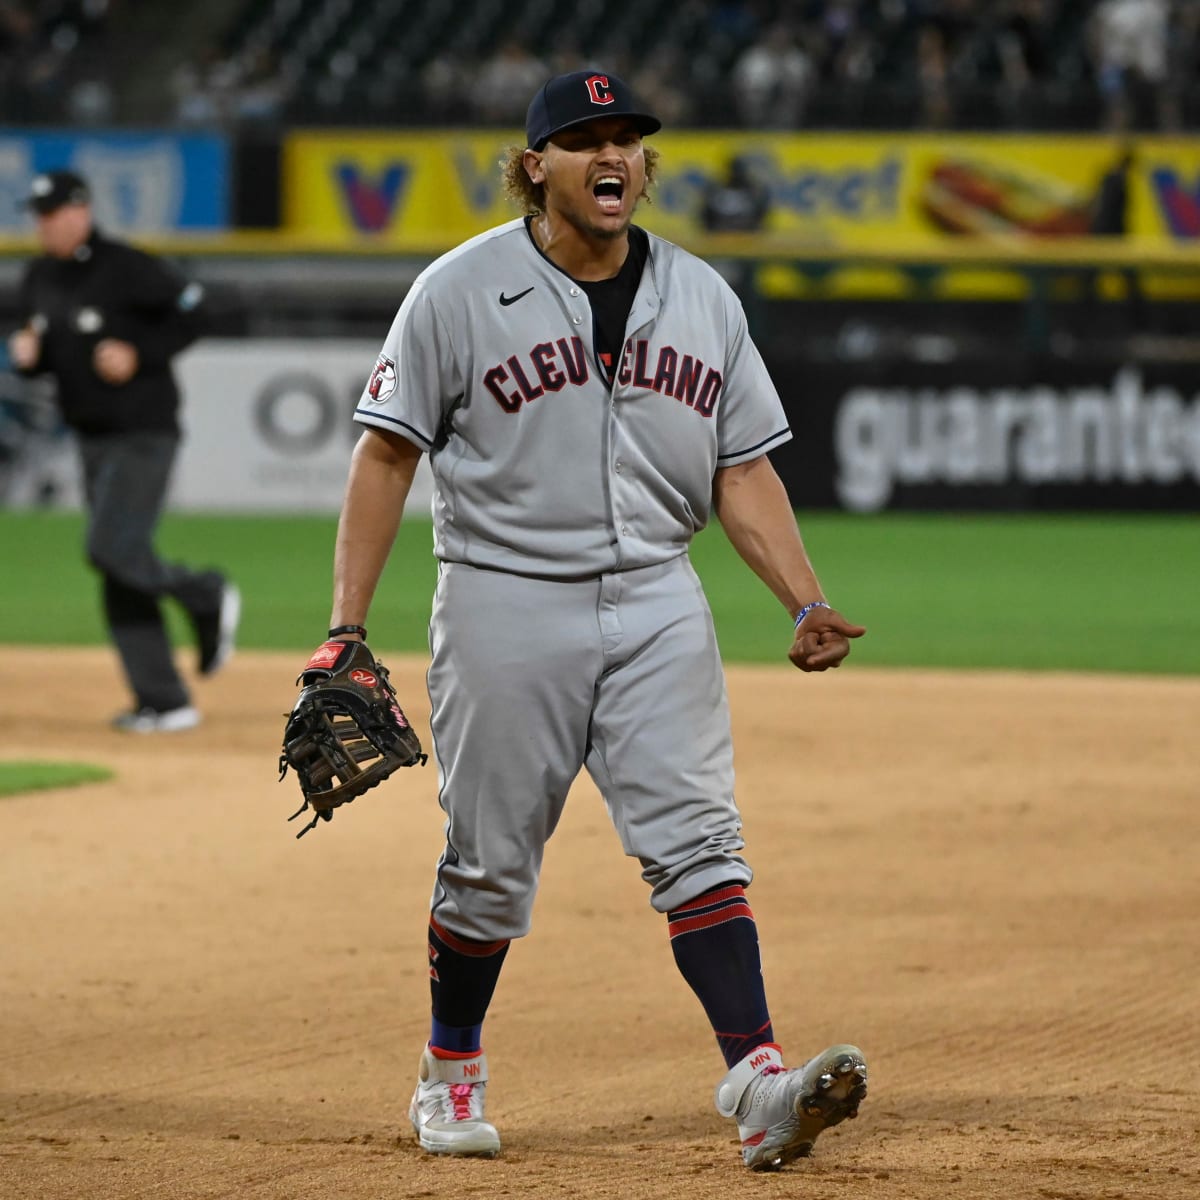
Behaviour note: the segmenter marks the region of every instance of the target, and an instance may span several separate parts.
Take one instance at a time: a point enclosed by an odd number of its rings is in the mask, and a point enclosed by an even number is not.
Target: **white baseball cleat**
[[[776,1170],[799,1157],[807,1157],[816,1138],[823,1130],[855,1116],[867,1090],[867,1067],[861,1051],[851,1044],[833,1045],[799,1069],[785,1069],[778,1045],[761,1045],[735,1065],[717,1087],[714,1100],[720,1115],[737,1119],[744,1164],[754,1170]]]
[[[501,1151],[498,1131],[484,1119],[486,1082],[488,1078],[486,1056],[482,1054],[466,1059],[442,1059],[434,1056],[427,1045],[420,1062],[418,1083],[409,1110],[410,1121],[423,1149],[433,1154],[485,1157],[493,1157]]]

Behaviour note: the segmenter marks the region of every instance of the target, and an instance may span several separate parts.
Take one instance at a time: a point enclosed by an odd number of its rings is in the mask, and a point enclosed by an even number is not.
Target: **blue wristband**
[[[815,609],[820,608],[830,609],[832,607],[828,603],[822,600],[807,603],[797,614],[795,618],[794,628],[798,628],[809,612]]]

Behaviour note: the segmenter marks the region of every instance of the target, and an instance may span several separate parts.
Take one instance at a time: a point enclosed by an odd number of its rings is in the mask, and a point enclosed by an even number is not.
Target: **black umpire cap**
[[[68,169],[60,169],[39,173],[32,179],[27,197],[21,206],[41,215],[48,215],[67,205],[90,203],[91,193],[87,181],[80,175]]]
[[[549,80],[535,95],[529,106],[526,121],[527,146],[540,152],[553,135],[565,129],[597,119],[625,117],[633,119],[642,134],[651,134],[661,129],[661,121],[639,105],[627,84],[616,75],[599,70],[581,70],[557,76]]]

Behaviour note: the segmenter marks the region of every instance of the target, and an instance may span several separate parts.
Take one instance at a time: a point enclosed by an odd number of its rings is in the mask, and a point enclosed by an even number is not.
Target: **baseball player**
[[[160,602],[167,595],[183,606],[196,635],[199,674],[212,675],[231,654],[240,610],[239,590],[221,573],[163,561],[152,544],[180,439],[179,395],[170,360],[201,334],[202,288],[184,279],[159,258],[107,236],[95,227],[88,181],[71,170],[53,170],[34,176],[26,199],[44,253],[29,262],[19,290],[23,326],[8,339],[11,362],[23,375],[52,374],[61,416],[74,433],[82,465],[87,516],[86,553],[102,578],[105,617],[135,701],[132,709],[114,718],[115,729],[140,734],[183,731],[199,724],[200,716],[175,665]]]
[[[866,1064],[855,1046],[835,1045],[798,1068],[786,1068],[768,1012],[733,780],[730,716],[712,617],[687,550],[714,511],[740,555],[787,608],[796,626],[788,657],[804,672],[837,667],[863,630],[829,607],[805,552],[785,490],[765,455],[791,437],[784,413],[733,292],[707,264],[630,223],[657,161],[642,139],[661,127],[617,76],[594,69],[553,77],[527,108],[527,147],[510,150],[504,179],[528,214],[467,241],[425,269],[400,307],[354,416],[366,427],[355,449],[336,542],[331,636],[366,639],[365,621],[421,453],[430,455],[438,578],[431,621],[428,684],[445,828],[428,929],[433,1021],[409,1115],[421,1146],[435,1154],[492,1156],[500,1150],[500,1136],[485,1115],[486,1064],[480,1032],[510,941],[527,933],[543,855],[573,780],[585,766],[601,792],[626,853],[639,859],[654,909],[664,914],[675,960],[710,1018],[728,1073],[716,1084],[716,1109],[737,1122],[748,1167],[771,1170],[807,1153],[820,1131],[855,1114],[866,1089]]]

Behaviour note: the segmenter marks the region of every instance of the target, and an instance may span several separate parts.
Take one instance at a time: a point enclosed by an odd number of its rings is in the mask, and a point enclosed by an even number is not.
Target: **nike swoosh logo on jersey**
[[[499,297],[499,303],[503,306],[507,306],[512,304],[519,300],[535,289],[532,285],[531,287],[522,292],[510,297],[505,295],[502,291]]]

